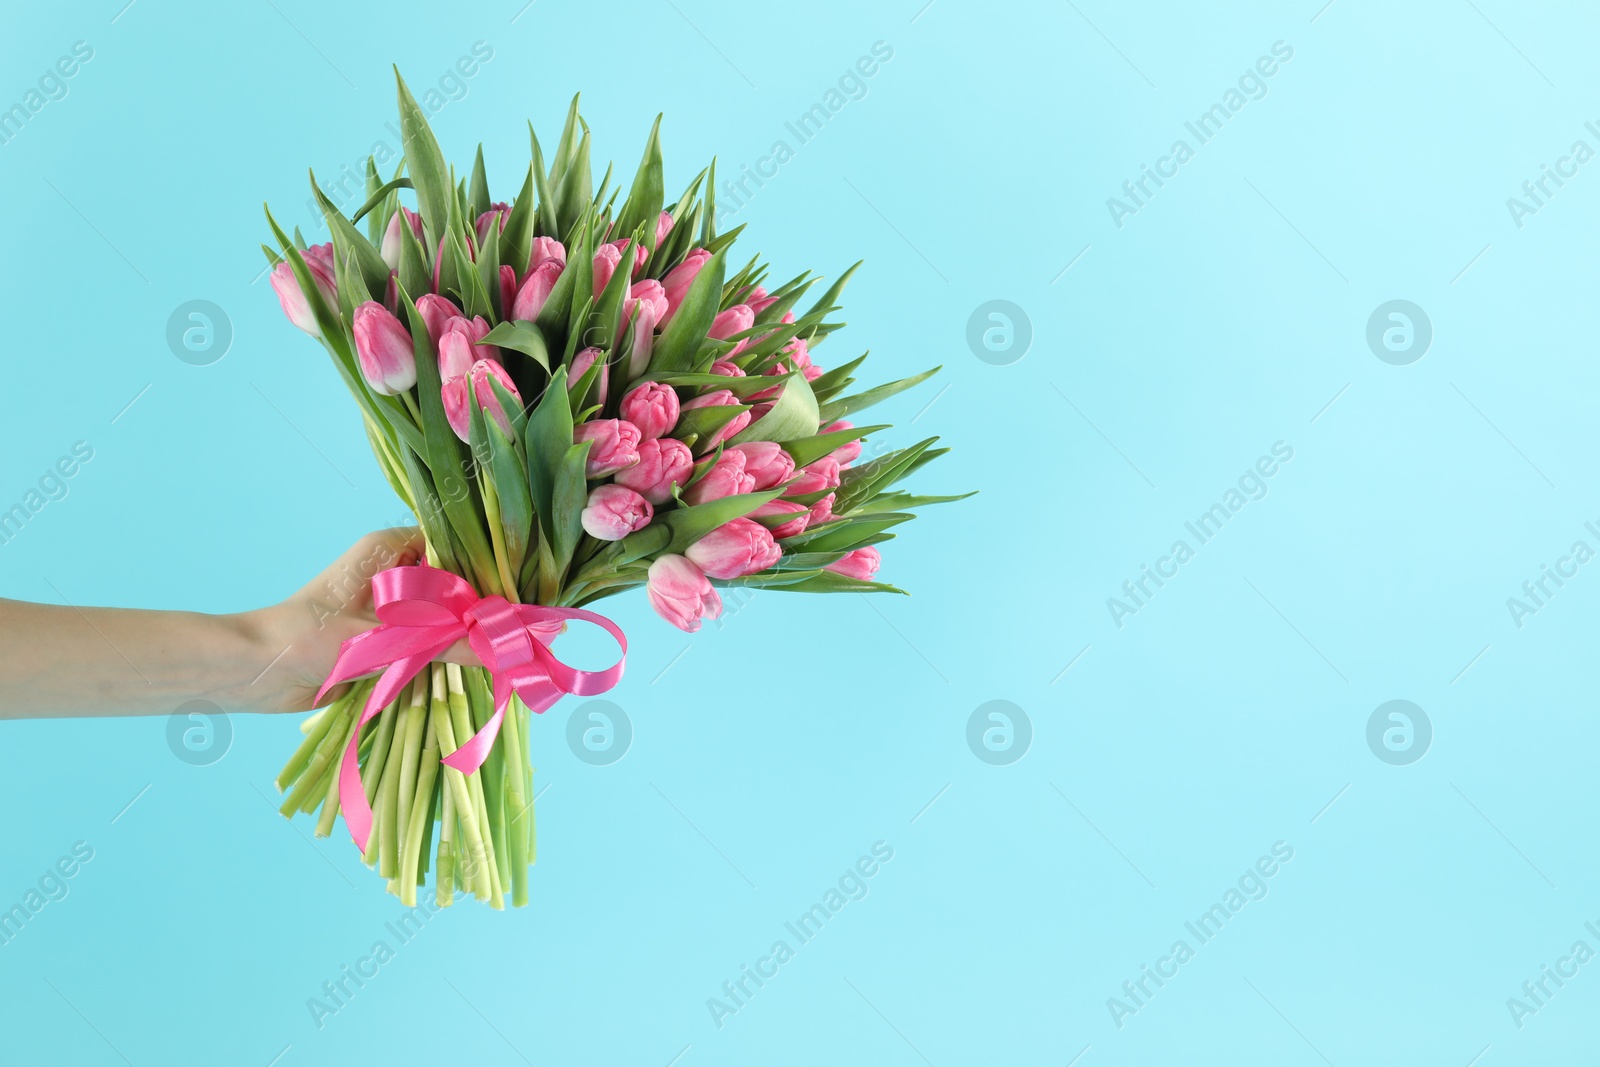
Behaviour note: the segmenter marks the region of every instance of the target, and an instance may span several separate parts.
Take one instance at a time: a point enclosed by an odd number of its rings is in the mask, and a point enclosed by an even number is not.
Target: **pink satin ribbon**
[[[467,775],[480,767],[489,755],[513,692],[535,713],[541,713],[565,695],[592,695],[611,690],[623,676],[627,644],[623,631],[606,617],[581,609],[512,604],[499,595],[480,597],[467,581],[449,572],[422,564],[385,570],[372,577],[374,608],[381,624],[344,642],[333,669],[318,694],[318,703],[332,686],[382,670],[343,758],[340,771],[340,805],[354,842],[365,851],[373,817],[361,780],[358,756],[360,727],[400,696],[409,682],[438,656],[463,637],[492,674],[495,711],[483,728],[440,762]],[[600,626],[616,640],[622,652],[614,666],[595,672],[579,670],[560,661],[548,648],[568,620],[581,620]]]

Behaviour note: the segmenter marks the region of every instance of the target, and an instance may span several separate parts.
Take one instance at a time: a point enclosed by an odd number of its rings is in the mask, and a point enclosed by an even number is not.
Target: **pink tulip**
[[[836,488],[840,483],[840,468],[838,460],[830,454],[800,469],[799,478],[784,492],[784,496],[797,496]]]
[[[640,431],[633,423],[620,419],[607,419],[583,423],[574,429],[574,443],[593,442],[586,461],[586,475],[590,480],[617,473],[636,464],[639,460]]]
[[[391,216],[381,242],[380,256],[391,269],[397,269],[401,262],[404,232],[402,219],[418,241],[423,240],[423,224],[420,215],[402,206]]]
[[[271,272],[271,284],[286,315],[295,326],[315,337],[322,336],[316,317],[288,262],[284,261],[274,266]],[[307,249],[303,257],[317,291],[331,309],[338,309],[338,297],[330,245],[326,256]]]
[[[655,230],[655,248],[659,249],[676,224],[671,212],[664,210],[659,214]]]
[[[722,612],[721,598],[697,566],[681,555],[669,554],[659,557],[652,563],[647,573],[647,597],[653,609],[671,624],[687,632],[696,632],[700,627],[702,618],[716,619]]]
[[[490,210],[479,215],[475,224],[479,247],[484,244],[492,227],[502,231],[511,213],[511,206],[503,202],[492,203]]]
[[[552,257],[543,260],[534,266],[523,283],[514,300],[511,319],[531,322],[538,317],[564,267],[562,262]]]
[[[574,389],[582,378],[602,355],[601,349],[591,346],[576,352],[568,373],[568,386],[569,392]],[[596,376],[597,402],[603,406],[606,400],[608,389],[608,370],[603,366]]]
[[[702,268],[712,257],[712,253],[703,249],[695,249],[689,253],[683,261],[669,271],[662,279],[662,283],[668,304],[668,312],[661,318],[660,325],[665,327],[681,305],[690,286]]]
[[[567,259],[565,249],[561,242],[553,238],[541,236],[534,239],[531,244],[528,268],[529,272],[547,259],[557,260],[564,268]]]
[[[362,374],[374,391],[383,395],[396,395],[412,387],[416,382],[415,355],[411,336],[396,317],[376,301],[367,301],[355,309],[352,327]]]
[[[516,270],[509,265],[503,263],[499,269],[499,291],[500,301],[499,305],[503,318],[509,318],[508,313],[513,309],[518,288]]]
[[[727,580],[764,570],[776,563],[783,553],[766,527],[748,518],[737,518],[715,529],[688,547],[683,554],[709,577]]]
[[[656,327],[667,310],[667,302],[660,282],[652,278],[633,284],[624,303],[621,329],[628,329],[631,318],[633,334],[628,372],[630,378],[636,377],[648,369]]]
[[[441,336],[438,347],[438,362],[441,381],[447,384],[453,380],[465,378],[478,358],[474,352],[470,335],[463,329],[449,329]],[[459,318],[457,322],[466,322]]]
[[[614,244],[604,244],[597,250],[592,262],[593,268],[593,295],[597,302],[612,277],[621,259],[621,248]]]
[[[471,365],[467,373],[446,378],[442,381],[441,396],[448,422],[457,436],[464,442],[469,441],[471,412],[469,405],[474,397],[488,417],[492,418],[507,437],[512,434],[509,416],[489,382],[491,377],[498,381],[520,403],[520,397],[506,369],[496,360],[480,359]],[[446,344],[451,343],[449,338],[463,336],[459,334],[446,334]]]
[[[495,345],[480,343],[492,328],[482,316],[476,316],[469,320],[463,316],[455,316],[444,323],[439,342],[442,363],[442,354],[448,335],[455,333],[462,335],[466,340],[468,360],[458,365],[464,368],[454,373],[464,374],[471,363],[479,359],[500,359],[500,351]],[[441,371],[442,376],[451,376]]]
[[[648,258],[649,252],[645,245],[640,244],[635,246],[634,250],[635,264],[630,276],[636,277],[643,268]],[[616,249],[618,262],[619,264],[624,246],[629,243],[626,239],[609,242],[605,247],[611,247]]]
[[[708,333],[709,338],[720,340],[753,328],[754,314],[748,305],[739,304],[719,313],[713,321]]]
[[[683,499],[689,504],[699,504],[733,495],[748,493],[754,491],[754,478],[744,470],[744,454],[734,451],[725,451],[683,494]]]
[[[463,317],[461,309],[446,297],[429,293],[417,298],[415,303],[419,313],[425,322],[430,340],[437,351],[441,337],[451,319]]]
[[[807,523],[807,528],[813,527],[829,521],[834,518],[832,507],[835,501],[835,493],[829,493],[808,507],[809,517]]]
[[[615,480],[619,484],[635,490],[653,504],[661,504],[671,500],[673,489],[686,484],[693,472],[694,464],[689,448],[680,441],[672,438],[659,438],[642,441],[638,447],[639,461],[634,465],[618,473]]]
[[[680,409],[679,400],[674,388],[655,382],[646,382],[630,390],[622,399],[619,410],[621,417],[637,425],[644,439],[659,438],[670,432],[678,420]]]
[[[867,546],[853,550],[838,560],[825,566],[825,570],[864,581],[871,580],[879,568],[881,558],[877,547]]]
[[[765,288],[760,286],[756,286],[746,292],[742,302],[750,307],[757,316],[778,299],[770,296]]]
[[[717,360],[710,366],[710,373],[731,377],[746,377],[745,371],[736,364],[727,360]]]
[[[520,408],[521,398],[508,372],[499,361],[491,359],[481,359],[473,365],[470,377],[477,402],[487,416],[495,422],[508,439],[512,434],[510,416],[497,393],[490,384],[489,379],[493,378],[507,391]]]
[[[750,516],[755,519],[789,516],[786,520],[769,528],[774,538],[781,540],[798,535],[806,529],[810,519],[810,510],[806,506],[782,499],[774,499],[758,507]]]
[[[794,461],[780,445],[774,442],[763,441],[730,446],[723,453],[737,451],[745,456],[744,470],[754,478],[754,490],[759,491],[775,487],[792,476],[795,469]]]
[[[590,494],[587,505],[582,511],[580,517],[583,529],[593,537],[603,541],[617,541],[649,524],[655,512],[650,502],[634,490],[615,484],[606,484],[598,487]]]
[[[745,410],[737,415],[709,438],[699,441],[696,447],[702,453],[708,451],[717,445],[741,432],[751,422],[751,413]],[[739,404],[738,400],[730,390],[723,389],[704,394],[682,404],[681,412],[699,408]]]
[[[862,447],[860,440],[856,439],[839,446],[831,454],[842,469],[859,457]],[[819,430],[819,434],[825,434],[853,429],[854,425],[848,421],[838,420]]]

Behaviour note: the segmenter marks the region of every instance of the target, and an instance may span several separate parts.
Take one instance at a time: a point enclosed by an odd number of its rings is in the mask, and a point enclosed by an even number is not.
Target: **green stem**
[[[502,884],[500,879],[492,829],[489,819],[489,809],[484,790],[482,768],[466,778],[471,796],[471,805],[476,818],[477,830],[483,849],[484,871],[473,873],[487,878],[490,892],[489,899],[491,906],[498,910],[503,909]],[[459,665],[446,664],[449,693],[448,697],[453,728],[456,736],[465,739],[473,735],[471,715]]]
[[[415,906],[425,827],[430,833],[433,821],[434,787],[439,761],[437,734],[429,729],[426,743],[420,751],[420,762],[414,773],[414,798],[406,821],[404,842],[398,874],[400,899],[407,907]],[[427,711],[427,717],[444,713],[442,666],[433,664],[432,699]],[[422,732],[424,716],[418,715],[418,732]]]
[[[441,908],[453,904],[455,875],[454,860],[454,826],[456,816],[452,790],[446,787],[442,793],[442,808],[435,864],[436,902]]]
[[[372,735],[370,753],[367,763],[362,769],[364,792],[369,806],[373,802],[380,784],[396,724],[401,716],[400,702],[397,698],[380,713],[376,732]]]
[[[524,786],[527,766],[520,735],[521,701],[514,696],[505,718],[501,735],[504,739],[504,777],[505,807],[509,820],[507,831],[513,907],[524,907],[528,900],[527,873],[527,805],[524,799]]]
[[[340,775],[336,770],[328,776],[328,780],[322,804],[322,810],[314,830],[315,836],[325,839],[331,835],[334,822],[339,810],[339,793]],[[343,743],[338,747],[341,754],[349,745],[359,729],[360,714],[358,710],[352,708],[348,716],[349,726],[345,729]]]
[[[302,774],[312,756],[328,732],[330,724],[336,713],[328,714],[334,709],[341,707],[342,700],[318,713],[318,718],[295,751],[279,773],[275,781],[280,792],[291,787]]]
[[[487,874],[489,864],[470,787],[465,775],[453,768],[442,767],[447,786],[451,790],[461,829],[464,854],[462,873],[477,899],[487,900],[491,897],[490,884]],[[438,745],[441,756],[448,756],[457,749],[453,714],[430,717],[438,736]]]
[[[486,477],[480,472],[478,482],[485,510],[496,567],[501,587],[499,594],[515,604],[518,600],[518,590],[510,568],[508,551],[506,547],[497,493],[491,477]]]
[[[342,755],[338,742],[344,736],[347,716],[352,714],[349,700],[327,717],[329,727],[302,773],[296,778],[295,783],[289,794],[280,805],[280,812],[287,817],[292,817],[295,812],[303,810],[306,802],[320,796],[318,790],[325,787],[324,774],[335,759],[335,754]],[[364,687],[358,685],[356,689],[365,692]]]

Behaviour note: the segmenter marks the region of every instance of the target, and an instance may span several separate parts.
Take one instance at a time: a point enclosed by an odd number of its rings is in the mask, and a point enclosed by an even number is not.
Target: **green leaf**
[[[540,144],[530,122],[529,127],[532,161],[530,169],[534,179],[538,199],[537,210],[537,229],[541,235],[560,238],[564,235],[559,226],[556,205],[546,173]]]
[[[555,370],[541,398],[528,419],[524,435],[525,454],[527,459],[531,501],[546,537],[553,541],[557,529],[553,507],[556,486],[563,460],[574,444],[574,426],[567,389],[567,374],[565,366]]]
[[[587,502],[586,457],[592,446],[593,441],[582,441],[567,447],[558,469],[553,500],[554,523],[553,548],[554,573],[559,576],[564,575],[582,534],[581,513]]]
[[[379,253],[326,196],[318,186],[312,173],[311,182],[315,197],[329,225],[336,259],[352,258],[359,269],[368,292],[384,293],[389,276],[389,268]]]
[[[784,539],[783,546],[785,551],[824,552],[846,552],[892,527],[915,518],[913,513],[885,513],[868,518],[839,520],[821,524],[814,533],[811,528],[793,538]]]
[[[413,188],[413,182],[408,178],[397,178],[376,189],[351,217],[352,223],[358,222],[387,198],[391,192],[401,189],[408,189]],[[376,222],[379,227],[386,228],[388,219],[380,218]],[[379,229],[379,240],[383,229]]]
[[[574,224],[590,206],[592,194],[592,179],[590,167],[589,134],[586,127],[573,158],[562,176],[557,197],[558,207],[558,224],[562,231]]]
[[[943,503],[960,501],[976,495],[977,491],[953,495],[916,495],[901,491],[878,494],[871,499],[853,508],[849,514],[853,517],[857,516],[903,510]]]
[[[733,587],[766,588],[789,586],[818,576],[824,573],[821,569],[799,569],[782,571],[768,571],[726,580],[711,579],[712,584],[719,587]]]
[[[802,374],[790,374],[781,393],[769,411],[733,438],[733,444],[761,441],[787,442],[816,435],[819,425],[818,405],[809,384]]]
[[[658,114],[653,125],[629,195],[616,222],[616,232],[625,234],[635,232],[641,225],[645,228],[644,243],[653,255],[656,249],[656,223],[664,204],[663,164],[659,133],[662,116]]]
[[[785,442],[783,446],[798,467],[803,467],[827,455],[836,449],[852,441],[861,439],[872,433],[890,429],[890,425],[874,425],[840,430]]]
[[[801,582],[774,586],[776,590],[784,591],[814,593],[865,592],[886,592],[907,595],[905,590],[887,584],[855,579],[833,572],[825,571],[820,574]]]
[[[564,126],[551,162],[549,184],[556,190],[559,201],[559,190],[566,172],[572,160],[577,147],[580,127],[584,125],[579,112],[580,95],[575,94],[570,103]],[[564,232],[565,227],[560,227],[556,233]]]
[[[849,468],[841,474],[841,483],[835,492],[834,512],[844,515],[908,474],[928,451],[937,438],[933,437],[904,449],[897,450],[870,462]]]
[[[828,402],[852,381],[851,375],[866,359],[870,352],[846,363],[829,369],[812,381],[813,391],[821,403]]]
[[[650,362],[650,371],[659,374],[687,371],[693,367],[701,345],[718,313],[725,262],[723,254],[719,252],[706,262],[689,287],[682,301],[665,330],[656,340]]]
[[[510,215],[500,236],[499,258],[502,263],[510,265],[516,270],[519,282],[528,267],[537,216],[534,192],[534,167],[530,166],[527,177],[513,204]],[[511,308],[504,308],[502,317],[509,317]]]
[[[703,207],[702,227],[698,244],[702,247],[707,247],[715,237],[715,195],[716,173],[716,160],[714,156],[708,169],[709,173],[706,184],[706,194]]]
[[[708,439],[750,408],[746,405],[726,404],[694,408],[682,411],[672,434],[680,439],[686,439],[692,435],[698,440]]]
[[[480,143],[477,148],[474,164],[471,174],[468,201],[474,222],[480,216],[491,209],[491,199],[488,189],[483,153],[483,148]]]
[[[919,374],[881,385],[857,394],[830,401],[821,407],[821,420],[829,423],[874,405],[929,378],[940,370],[940,365]]]
[[[396,66],[395,71],[403,151],[412,177],[430,248],[436,248],[441,235],[445,232],[453,198],[452,185],[442,153],[423,112],[410,92]]]
[[[655,523],[665,526],[671,533],[671,537],[662,553],[682,553],[687,547],[713,530],[737,518],[743,517],[781,494],[781,487],[761,492],[728,496],[704,503],[657,513]],[[622,542],[625,546],[629,539],[648,532],[649,528],[631,535]]]
[[[543,334],[534,323],[522,321],[504,321],[492,328],[483,339],[483,343],[490,343],[505,348],[509,348],[527,355],[540,365],[548,373],[551,369],[547,345]]]
[[[808,315],[822,309],[834,307],[838,302],[838,298],[849,281],[858,268],[862,265],[862,261],[857,261],[840,276],[807,313]]]

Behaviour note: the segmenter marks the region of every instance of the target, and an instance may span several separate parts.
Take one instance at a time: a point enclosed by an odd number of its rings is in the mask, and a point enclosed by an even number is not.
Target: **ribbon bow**
[[[481,598],[466,580],[449,572],[421,564],[381,571],[372,578],[374,609],[381,624],[344,642],[334,666],[318,694],[318,702],[335,685],[379,670],[383,671],[364,708],[340,768],[340,805],[354,842],[365,851],[373,817],[361,780],[358,755],[360,728],[401,694],[407,684],[427,665],[463,636],[492,675],[495,711],[482,729],[439,762],[470,775],[487,760],[513,692],[535,713],[542,713],[565,695],[593,695],[612,689],[623,676],[627,641],[619,626],[601,615],[581,609],[513,604],[497,594]],[[622,652],[614,666],[598,672],[581,671],[562,662],[548,648],[568,620],[581,620],[597,624],[615,638]]]

